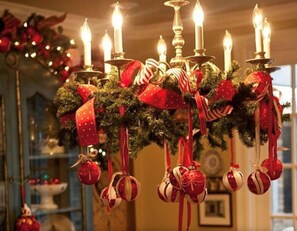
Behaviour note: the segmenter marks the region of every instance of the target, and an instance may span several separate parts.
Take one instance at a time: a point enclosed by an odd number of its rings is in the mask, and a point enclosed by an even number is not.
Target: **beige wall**
[[[134,162],[134,175],[141,183],[141,193],[136,201],[136,231],[166,231],[177,230],[178,224],[178,203],[166,203],[160,200],[157,194],[157,186],[162,180],[164,173],[164,158],[163,150],[159,147],[155,145],[150,145],[140,152],[137,158]],[[196,230],[209,231],[215,229],[212,227],[198,227],[198,209],[197,205],[192,205],[192,216],[191,229],[192,231]],[[229,162],[229,151],[224,151],[216,150],[219,152],[224,164],[224,166],[217,176],[222,176],[225,171],[227,171]],[[235,204],[234,195],[233,196],[233,220],[234,226],[231,228],[219,228],[223,231],[229,231],[236,230]],[[172,167],[176,166],[176,156],[173,156],[171,160],[171,165]],[[204,149],[207,151],[208,147]]]

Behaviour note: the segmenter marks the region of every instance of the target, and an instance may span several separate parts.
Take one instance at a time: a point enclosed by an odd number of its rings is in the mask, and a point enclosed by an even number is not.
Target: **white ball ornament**
[[[235,168],[231,167],[229,171],[224,174],[222,178],[222,182],[226,189],[233,192],[239,190],[243,185],[244,181],[244,177],[242,173],[242,172]]]

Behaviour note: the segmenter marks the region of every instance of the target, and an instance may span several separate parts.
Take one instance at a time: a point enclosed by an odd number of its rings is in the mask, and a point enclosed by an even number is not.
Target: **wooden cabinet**
[[[58,79],[52,75],[37,62],[33,59],[22,57],[13,53],[8,55],[0,54],[0,172],[0,227],[6,227],[6,230],[14,230],[14,224],[21,211],[21,186],[25,187],[25,201],[30,207],[32,212],[43,226],[60,225],[54,230],[92,230],[92,204],[91,189],[81,185],[76,176],[76,170],[69,167],[77,160],[78,150],[66,150],[58,145],[55,136],[58,129],[53,102],[56,91],[59,86]]]

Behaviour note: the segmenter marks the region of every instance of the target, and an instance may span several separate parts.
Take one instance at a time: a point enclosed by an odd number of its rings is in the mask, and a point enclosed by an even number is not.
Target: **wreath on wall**
[[[77,69],[81,66],[80,61],[79,53],[73,40],[63,34],[63,29],[60,25],[56,29],[52,28],[66,19],[66,13],[60,16],[54,16],[46,17],[33,13],[23,22],[7,10],[5,10],[0,20],[0,53],[16,52],[22,54],[28,58],[33,58],[54,75],[63,83],[69,77],[70,73]]]

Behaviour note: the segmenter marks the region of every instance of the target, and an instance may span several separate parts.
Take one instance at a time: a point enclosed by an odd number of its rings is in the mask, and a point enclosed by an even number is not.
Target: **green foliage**
[[[168,141],[170,148],[172,154],[176,153],[179,138],[188,136],[187,109],[171,110],[167,110],[161,109],[145,104],[138,99],[137,93],[141,87],[132,84],[128,87],[121,87],[117,72],[113,70],[109,76],[109,80],[104,85],[100,85],[100,81],[94,79],[90,79],[92,84],[100,87],[92,94],[95,98],[96,124],[98,130],[104,131],[107,136],[106,142],[99,143],[99,147],[103,149],[109,154],[113,154],[119,152],[119,128],[124,125],[127,129],[129,133],[129,140],[130,156],[135,157],[140,150],[153,142],[162,147],[164,144],[164,140]],[[245,146],[250,147],[254,146],[255,130],[254,111],[258,107],[257,96],[252,90],[252,85],[244,85],[242,77],[238,75],[239,64],[233,61],[231,70],[227,73],[220,71],[214,64],[209,63],[204,66],[205,71],[203,79],[198,88],[200,94],[209,99],[209,110],[214,110],[219,109],[228,105],[233,107],[232,112],[225,116],[206,123],[207,129],[207,133],[206,137],[211,147],[219,147],[223,149],[227,149],[227,143],[225,139],[231,136],[233,129],[237,131],[242,142]],[[58,109],[57,114],[59,118],[74,112],[83,104],[80,96],[77,92],[77,87],[81,84],[86,83],[85,78],[80,78],[79,75],[74,80],[64,84],[58,91],[55,99],[55,103]],[[194,97],[193,92],[187,92],[182,95],[184,100],[191,108],[192,113],[194,134],[193,138],[194,144],[194,149],[193,154],[195,159],[199,159],[203,146],[201,143],[202,137],[200,130],[200,123],[198,111]],[[69,145],[77,145],[77,133],[75,125],[75,121],[68,121],[63,124],[59,134],[60,144]],[[227,101],[222,99],[216,101],[212,100],[217,88],[221,81],[227,79],[231,80],[236,93],[231,100]],[[166,74],[162,76],[160,71],[156,71],[152,79],[154,83],[165,89],[169,89],[181,94],[176,78]],[[267,142],[267,130],[261,130],[260,138],[262,143]],[[125,107],[125,112],[122,117],[119,113],[119,108]],[[289,119],[285,115],[283,119]]]

